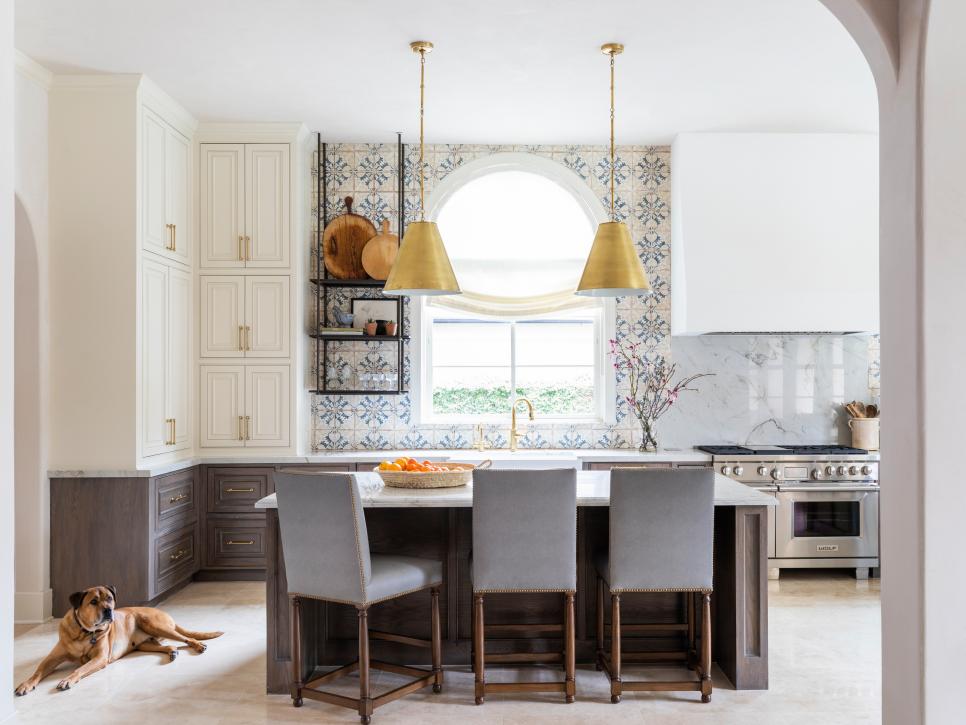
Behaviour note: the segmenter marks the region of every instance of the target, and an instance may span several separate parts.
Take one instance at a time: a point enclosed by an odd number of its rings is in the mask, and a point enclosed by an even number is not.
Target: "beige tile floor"
[[[447,670],[445,692],[435,696],[427,689],[377,710],[372,721],[378,724],[525,724],[630,723],[832,725],[880,722],[879,581],[858,581],[840,572],[794,572],[770,584],[771,689],[762,692],[732,691],[719,674],[712,704],[704,705],[691,693],[628,693],[621,705],[610,705],[605,678],[590,667],[577,672],[578,703],[566,705],[556,695],[493,695],[483,707],[473,706],[472,674],[467,669]],[[288,697],[264,695],[264,586],[256,583],[193,583],[162,605],[184,627],[227,631],[202,656],[186,652],[173,663],[154,653],[137,653],[116,663],[67,692],[56,692],[57,674],[48,677],[34,693],[16,700],[20,723],[120,723],[182,725],[197,723],[358,723],[353,712],[307,700],[303,709],[292,708]],[[17,681],[25,679],[56,640],[57,621],[16,632],[15,661]],[[395,685],[395,677],[379,674],[374,682],[377,691]],[[559,676],[543,670],[533,676]]]

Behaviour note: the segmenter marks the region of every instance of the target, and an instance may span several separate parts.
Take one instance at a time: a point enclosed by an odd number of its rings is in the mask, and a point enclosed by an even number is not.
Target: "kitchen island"
[[[715,476],[714,593],[712,603],[714,660],[737,689],[768,689],[767,588],[767,507],[776,504],[773,498],[720,475]],[[472,486],[451,489],[417,490],[386,488],[376,473],[357,473],[372,552],[435,558],[444,561],[444,584],[441,602],[444,664],[470,666],[472,589],[469,562],[472,539]],[[577,473],[578,539],[578,589],[576,599],[577,662],[593,663],[595,647],[595,574],[592,562],[595,551],[607,546],[610,471],[581,471]],[[275,494],[260,499],[255,506],[267,512],[267,692],[289,693],[291,678],[291,623],[284,562],[281,550]],[[562,621],[562,598],[554,594],[493,595],[487,611],[488,631],[492,624],[494,637],[486,652],[553,651],[560,648],[559,640],[542,636],[539,625]],[[356,659],[356,613],[350,606],[303,600],[302,662],[306,677],[316,668],[344,664]],[[371,628],[419,637],[429,636],[429,592],[423,591],[374,606],[369,616]],[[649,593],[630,597],[623,605],[625,622],[676,624],[684,621],[684,596],[676,593]],[[625,650],[665,652],[680,647],[680,632],[670,625],[667,631],[651,631],[646,637],[626,638]],[[377,642],[377,656],[414,664],[421,651],[391,642]],[[532,624],[522,633],[519,627],[500,627],[507,624]]]

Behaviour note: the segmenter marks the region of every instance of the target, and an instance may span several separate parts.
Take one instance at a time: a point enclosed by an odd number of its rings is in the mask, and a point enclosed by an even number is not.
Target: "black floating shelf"
[[[358,341],[369,342],[409,340],[410,336],[391,335],[363,335],[341,334],[321,334],[307,333],[312,338],[318,338],[324,340],[347,341]]]
[[[374,287],[381,288],[385,286],[385,280],[365,279],[345,279],[323,278],[312,278],[310,281],[314,284],[324,287]]]
[[[314,389],[309,391],[310,394],[321,395],[397,395],[409,392],[406,390],[387,389],[383,390],[365,390],[343,389],[334,389],[320,390]]]

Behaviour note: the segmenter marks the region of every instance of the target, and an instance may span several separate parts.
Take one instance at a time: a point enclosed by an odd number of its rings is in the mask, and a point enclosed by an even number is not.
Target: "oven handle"
[[[878,493],[880,488],[871,486],[865,487],[846,487],[824,486],[781,486],[778,492],[819,492],[826,493],[830,492],[853,493]]]

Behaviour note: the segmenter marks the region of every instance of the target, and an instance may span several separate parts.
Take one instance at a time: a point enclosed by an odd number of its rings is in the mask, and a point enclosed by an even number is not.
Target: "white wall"
[[[19,52],[16,61],[15,96],[15,190],[16,199],[15,266],[15,447],[16,580],[15,619],[19,622],[39,622],[51,617],[51,591],[49,587],[49,488],[46,472],[47,466],[49,345],[48,276],[48,91],[52,74]]]
[[[961,466],[963,420],[960,415],[966,393],[958,382],[966,355],[966,340],[962,328],[962,312],[966,307],[966,180],[963,175],[966,163],[966,51],[962,37],[966,22],[966,4],[961,0],[932,0],[925,42],[923,100],[923,358],[925,382],[925,475],[923,528],[924,534],[924,678],[926,723],[963,722],[959,655],[966,647],[966,622],[961,611],[966,599],[966,578],[962,561],[962,514],[966,509],[966,488],[959,479],[948,475]]]
[[[8,504],[0,506],[0,722],[12,716],[13,658],[14,541],[14,509],[9,504],[14,495],[13,478],[14,306],[14,177],[13,138],[14,76],[13,39],[13,0],[0,0],[0,500]]]

